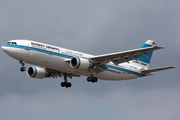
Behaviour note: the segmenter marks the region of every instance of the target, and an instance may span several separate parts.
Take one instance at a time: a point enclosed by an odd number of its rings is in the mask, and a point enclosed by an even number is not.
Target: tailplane
[[[165,70],[175,68],[177,67],[169,66],[168,67],[154,68],[155,69],[144,70],[140,71],[144,74],[149,75],[154,74],[154,72]]]

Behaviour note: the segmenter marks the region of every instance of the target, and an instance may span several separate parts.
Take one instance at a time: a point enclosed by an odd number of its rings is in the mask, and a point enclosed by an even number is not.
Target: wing
[[[156,46],[152,46],[152,47],[143,48],[137,49],[126,51],[116,53],[101,55],[89,58],[91,61],[91,62],[99,64],[105,64],[109,62],[113,62],[116,66],[117,65],[124,62],[129,62],[129,61],[134,59],[137,60],[137,59],[143,57],[147,57],[148,59],[148,55],[151,55],[150,51],[159,50],[157,49],[162,49],[163,47]]]
[[[67,73],[56,70],[48,68],[45,68],[48,73],[48,75],[47,77],[51,78],[49,77],[56,78],[64,76],[69,77],[71,80],[73,76],[74,77],[82,77],[80,75],[71,73]]]

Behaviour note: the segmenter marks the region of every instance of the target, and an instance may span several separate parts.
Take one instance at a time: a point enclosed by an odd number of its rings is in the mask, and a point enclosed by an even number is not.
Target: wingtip
[[[172,66],[170,67],[172,68],[176,68],[178,67]]]

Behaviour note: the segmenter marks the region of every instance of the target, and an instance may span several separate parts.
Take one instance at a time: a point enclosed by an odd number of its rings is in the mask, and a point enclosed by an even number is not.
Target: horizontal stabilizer
[[[175,68],[177,67],[169,66],[168,67],[154,68],[155,69],[142,70],[141,72],[144,74],[149,74],[155,72],[169,69]]]

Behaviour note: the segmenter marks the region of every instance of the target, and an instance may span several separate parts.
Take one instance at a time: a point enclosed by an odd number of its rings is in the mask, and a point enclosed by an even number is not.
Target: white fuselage
[[[71,58],[76,57],[86,58],[93,57],[93,55],[91,55],[67,49],[46,44],[28,40],[13,40],[8,42],[16,42],[16,44],[6,44],[2,46],[2,49],[10,56],[20,61],[22,60],[26,62],[27,63],[52,69],[67,73],[72,73],[85,76],[90,76],[90,72],[88,70],[84,70],[73,68],[71,67],[69,62]],[[95,72],[94,76],[100,79],[107,80],[125,80],[132,79],[145,76],[140,71],[141,68],[137,66],[133,66],[133,64],[131,64],[132,60],[128,63],[124,63],[120,64],[117,66],[110,62],[111,63],[106,64],[106,67],[108,67],[108,69],[104,71],[97,74]]]

